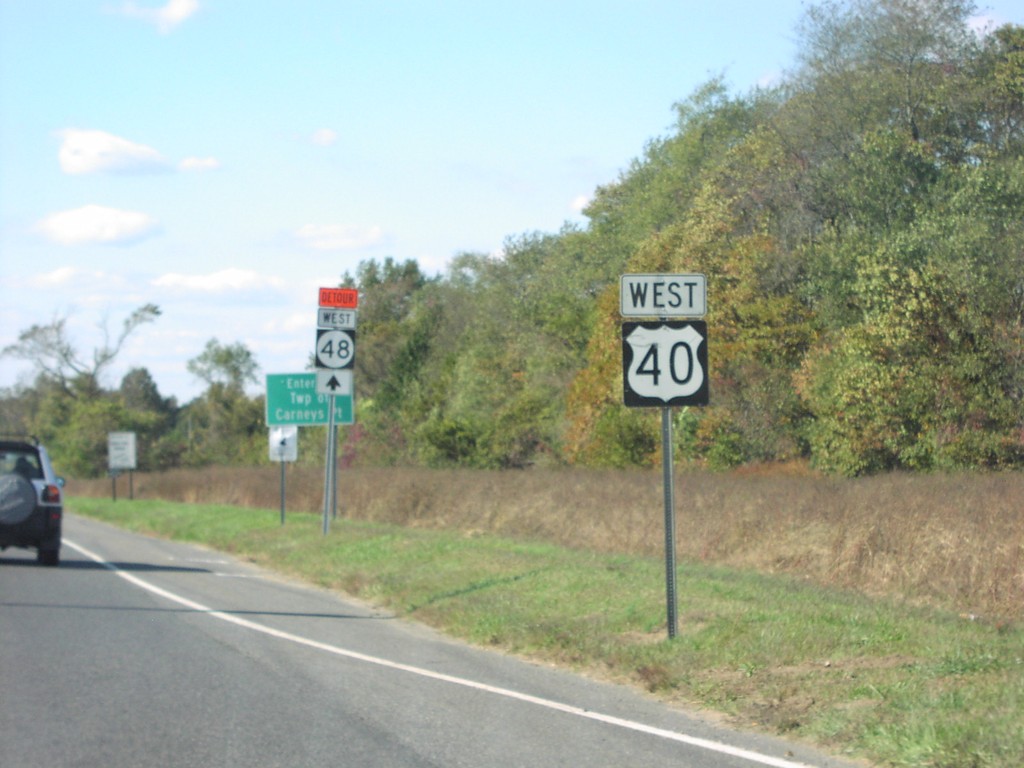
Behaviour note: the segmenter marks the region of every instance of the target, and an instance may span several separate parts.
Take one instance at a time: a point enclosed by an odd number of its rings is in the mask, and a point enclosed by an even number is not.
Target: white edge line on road
[[[146,591],[187,608],[259,633],[336,655],[442,682],[478,690],[583,718],[682,743],[710,751],[728,755],[774,768],[812,768],[806,764],[773,757],[711,740],[696,737],[593,711],[524,693],[365,654],[272,628],[222,611],[218,611],[157,586],[121,569],[84,547],[64,538],[63,543],[111,571],[125,580]]]

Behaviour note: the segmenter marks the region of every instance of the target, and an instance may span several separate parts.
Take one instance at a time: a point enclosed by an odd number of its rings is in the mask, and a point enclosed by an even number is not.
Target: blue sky
[[[721,75],[737,94],[777,79],[794,65],[797,26],[807,2],[731,0],[518,0],[514,3],[460,0],[0,0],[0,349],[15,342],[20,331],[61,317],[85,359],[138,305],[156,303],[164,315],[135,333],[102,384],[113,388],[131,367],[147,367],[164,395],[188,401],[204,388],[185,368],[211,338],[248,346],[265,374],[302,371],[314,345],[317,287],[334,285],[364,259],[416,259],[427,273],[438,272],[459,252],[499,253],[505,239],[530,231],[556,232],[567,222],[584,223],[579,210],[598,186],[614,181],[651,139],[671,133],[675,104],[712,76]],[[986,22],[1024,24],[1024,0],[994,0],[980,5]],[[6,356],[0,363],[0,388],[31,379],[30,365]]]

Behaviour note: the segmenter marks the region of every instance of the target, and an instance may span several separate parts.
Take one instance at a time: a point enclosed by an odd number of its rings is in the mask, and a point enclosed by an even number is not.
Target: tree
[[[797,91],[810,95],[809,105],[818,129],[831,136],[832,149],[841,152],[856,143],[863,131],[885,126],[901,129],[920,142],[954,138],[949,134],[968,127],[948,120],[950,107],[957,107],[957,88],[963,85],[968,62],[977,52],[977,42],[967,23],[976,5],[968,0],[827,0],[809,8],[800,27],[801,45],[799,57],[802,66],[796,82]]]
[[[973,73],[975,83],[984,84],[979,97],[980,106],[978,124],[984,135],[984,146],[991,154],[1012,153],[1019,155],[1024,147],[1024,27],[1008,24],[996,30],[985,41],[983,52],[977,61]]]
[[[382,263],[375,260],[364,261],[359,264],[354,278],[347,273],[343,276],[343,284],[357,286],[360,292],[359,310],[361,326],[367,323],[372,325],[401,320],[408,314],[418,291],[431,281],[422,272],[417,262],[411,259],[400,262],[389,256]]]
[[[251,351],[241,342],[224,345],[214,338],[209,340],[201,354],[187,362],[187,370],[208,384],[208,388],[204,394],[186,406],[179,416],[179,430],[184,429],[185,435],[181,437],[185,445],[184,461],[192,466],[212,463],[239,464],[251,463],[256,460],[265,444],[263,421],[263,398],[250,399],[244,392],[244,384],[257,382],[258,365]]]
[[[241,391],[215,381],[203,395],[185,406],[178,416],[176,441],[182,445],[181,461],[190,466],[203,466],[211,464],[230,465],[248,465],[257,463],[266,456],[266,430],[264,424],[264,397],[249,398]]]
[[[47,446],[60,473],[73,477],[95,477],[103,475],[107,470],[107,442],[110,431],[133,431],[140,436],[140,468],[149,469],[162,468],[149,463],[149,447],[155,437],[165,426],[157,413],[129,409],[117,392],[99,391],[87,397],[71,392],[51,379],[40,375],[33,391],[33,407],[27,425],[30,432],[40,438]]]
[[[143,425],[138,434],[139,465],[149,470],[166,469],[177,465],[184,450],[184,445],[173,432],[178,413],[176,398],[163,398],[148,370],[144,368],[134,368],[123,377],[118,393],[124,408]]]
[[[931,206],[896,236],[859,255],[856,271],[863,320],[835,333],[806,359],[797,383],[815,418],[809,433],[816,461],[823,468],[851,475],[896,468],[919,469],[1017,466],[1024,460],[1024,291],[1021,276],[1024,241],[1024,186],[1019,162],[966,167],[946,177]]]
[[[359,315],[359,347],[368,353],[356,355],[355,378],[359,397],[373,398],[384,381],[388,379],[394,362],[407,342],[408,330],[404,324],[417,302],[419,293],[432,282],[422,272],[414,260],[399,262],[388,256],[382,263],[372,260],[360,262],[355,277],[345,273],[342,283],[360,290]]]
[[[173,398],[164,399],[160,394],[156,383],[147,369],[143,368],[132,368],[122,379],[119,391],[127,407],[132,409],[170,415],[175,410],[176,402]]]
[[[866,222],[857,204],[872,199],[864,185],[886,153],[902,153],[906,161],[917,152],[920,160],[942,166],[975,162],[988,120],[979,114],[979,81],[970,76],[980,48],[967,23],[974,4],[960,0],[830,0],[809,8],[800,27],[799,69],[784,88],[787,99],[772,121],[777,134],[802,171],[796,179],[801,207],[813,215],[806,236],[817,237],[823,227],[843,234],[859,226],[879,226],[875,221]],[[889,204],[905,190],[890,187],[882,201]],[[895,213],[904,214],[918,194],[911,188],[908,204]],[[885,172],[885,183],[894,178]]]
[[[187,370],[210,386],[220,384],[232,390],[243,391],[245,383],[257,383],[258,366],[252,353],[241,341],[234,344],[222,345],[215,337],[208,341],[201,355],[188,361]]]
[[[772,109],[777,97],[765,91],[749,98],[736,98],[729,95],[721,78],[715,78],[699,87],[685,99],[675,104],[676,124],[674,134],[649,141],[640,158],[634,160],[616,182],[598,188],[592,201],[584,211],[589,220],[588,250],[597,253],[606,264],[606,273],[612,279],[646,238],[669,227],[686,215],[700,188],[702,171],[713,166],[762,119],[762,112]]]
[[[69,393],[74,393],[70,381],[79,379],[79,389],[83,389],[81,380],[87,380],[98,386],[101,374],[117,357],[129,336],[142,325],[154,321],[162,313],[155,304],[146,304],[136,309],[123,322],[120,333],[112,340],[105,322],[101,326],[105,343],[93,351],[90,362],[85,361],[67,334],[67,317],[57,317],[47,325],[34,325],[19,334],[18,342],[5,348],[0,356],[12,355],[32,362],[40,373],[55,381]]]

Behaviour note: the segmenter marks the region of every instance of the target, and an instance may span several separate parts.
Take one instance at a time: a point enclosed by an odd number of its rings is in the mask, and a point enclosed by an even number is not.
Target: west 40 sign
[[[708,401],[707,326],[704,321],[681,321],[677,322],[627,322],[622,324],[624,392],[624,405],[632,407],[660,407],[694,405],[706,405]]]

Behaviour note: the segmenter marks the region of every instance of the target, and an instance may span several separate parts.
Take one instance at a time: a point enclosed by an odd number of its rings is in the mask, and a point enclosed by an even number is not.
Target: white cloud
[[[778,86],[784,81],[784,74],[778,70],[772,70],[761,75],[758,79],[756,84],[759,88],[770,89]]]
[[[431,253],[421,253],[415,258],[424,274],[431,275],[439,275],[444,273],[449,267],[451,260],[449,256],[443,256]]]
[[[1002,25],[1002,21],[997,17],[990,14],[979,14],[968,18],[967,23],[968,27],[979,37],[983,37]]]
[[[288,316],[280,323],[280,327],[285,331],[290,332],[307,330],[312,328],[314,323],[310,316],[309,312],[297,312]]]
[[[47,273],[34,276],[30,282],[34,287],[49,288],[59,287],[68,285],[78,277],[82,272],[72,267],[62,267]]]
[[[338,135],[334,130],[327,128],[321,128],[314,132],[311,137],[312,143],[322,146],[331,146],[337,141]]]
[[[10,283],[16,290],[34,292],[39,290],[50,291],[54,297],[69,296],[66,292],[71,291],[70,295],[76,303],[99,306],[110,306],[112,302],[112,294],[116,294],[118,301],[133,302],[138,292],[130,276],[95,270],[69,266],[64,266],[49,271],[15,278]]]
[[[37,224],[37,230],[49,239],[62,245],[103,244],[115,245],[132,243],[154,234],[159,228],[158,222],[148,215],[140,212],[122,210],[96,205],[88,205],[83,207],[51,214]]]
[[[383,230],[378,226],[366,228],[344,225],[316,225],[310,224],[302,227],[295,232],[295,236],[305,247],[316,250],[353,250],[373,245],[379,242],[383,236]]]
[[[167,273],[152,281],[152,285],[157,287],[211,294],[219,294],[259,290],[267,288],[280,288],[284,285],[279,278],[269,277],[258,272],[234,268],[229,268],[205,275],[199,274]]]
[[[583,209],[591,203],[591,196],[587,195],[579,195],[573,199],[570,204],[570,209],[576,213],[582,213]]]
[[[145,145],[139,144],[100,130],[85,130],[71,128],[56,132],[62,139],[59,155],[60,167],[64,173],[75,175],[104,172],[125,173],[141,173],[167,170],[167,163],[157,150]]]
[[[196,171],[213,170],[220,168],[220,163],[216,158],[212,157],[201,158],[199,157],[188,157],[179,162],[179,169],[187,171],[198,170]]]
[[[140,19],[155,26],[161,34],[167,34],[199,10],[199,0],[169,0],[166,4],[157,8],[140,7],[134,2],[126,2],[122,7],[122,13],[127,16]]]

